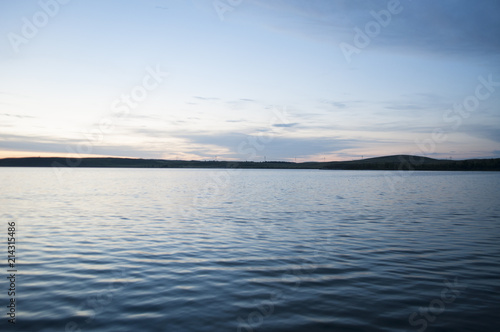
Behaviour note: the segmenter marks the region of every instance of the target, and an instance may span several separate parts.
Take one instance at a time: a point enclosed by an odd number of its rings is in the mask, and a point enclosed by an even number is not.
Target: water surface
[[[416,331],[495,331],[500,324],[500,214],[499,197],[500,173],[474,172],[419,172],[407,173],[376,171],[141,169],[70,169],[58,173],[49,168],[1,168],[0,173],[0,215],[5,232],[9,220],[17,223],[17,325],[12,329],[3,313],[0,329],[20,331]],[[6,277],[2,277],[2,307],[8,305]]]

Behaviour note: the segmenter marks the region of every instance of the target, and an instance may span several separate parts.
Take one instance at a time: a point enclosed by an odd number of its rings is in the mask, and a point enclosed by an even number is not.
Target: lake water
[[[407,173],[376,171],[140,169],[69,169],[58,172],[50,168],[0,168],[0,214],[5,239],[9,222],[16,222],[16,326],[7,322],[9,277],[6,257],[1,272],[2,331],[368,331],[497,331],[500,324],[500,173],[474,172],[419,172]]]

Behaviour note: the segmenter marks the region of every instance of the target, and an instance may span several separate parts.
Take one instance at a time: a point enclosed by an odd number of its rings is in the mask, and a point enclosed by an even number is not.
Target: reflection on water
[[[16,221],[18,228],[17,331],[382,331],[496,331],[500,306],[500,240],[499,173],[417,172],[405,177],[392,188],[385,176],[392,173],[372,171],[264,170],[118,169],[72,169],[59,180],[51,169],[0,168],[0,214],[6,230],[8,220]],[[4,317],[0,324],[1,330],[14,330]]]

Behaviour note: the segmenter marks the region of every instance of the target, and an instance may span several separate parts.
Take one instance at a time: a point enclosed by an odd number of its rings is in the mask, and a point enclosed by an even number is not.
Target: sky
[[[71,0],[0,0],[0,158],[38,156],[82,157],[95,156],[195,160],[312,161],[347,160],[398,154],[411,154],[439,158],[499,158],[500,151],[500,2],[495,0],[394,0],[384,1],[362,0]]]

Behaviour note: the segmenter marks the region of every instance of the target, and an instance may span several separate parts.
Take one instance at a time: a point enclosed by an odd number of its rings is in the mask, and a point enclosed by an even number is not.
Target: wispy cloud
[[[83,139],[71,139],[55,138],[43,136],[26,136],[18,135],[0,134],[0,147],[2,150],[35,152],[52,153],[59,155],[77,152],[81,146],[88,146],[88,142]],[[101,144],[92,146],[92,154],[98,155],[121,156],[125,156],[143,158],[160,158],[165,150],[157,148],[147,148],[139,146],[123,144]]]
[[[213,101],[220,100],[220,98],[212,97],[205,97],[197,96],[193,96],[193,98],[200,100],[209,101]]]
[[[255,153],[257,154],[257,159],[267,156],[268,160],[275,159],[289,159],[292,157],[303,157],[320,154],[325,154],[343,150],[355,146],[356,141],[337,138],[327,138],[305,137],[301,138],[293,137],[274,137],[271,133],[269,136],[247,135],[236,133],[214,133],[216,134],[190,135],[181,136],[193,144],[209,145],[218,146],[227,149],[228,153],[226,157],[241,159],[246,159]]]
[[[7,117],[23,119],[24,118],[35,118],[34,116],[28,115],[23,115],[7,113],[0,113],[0,116],[4,116]]]
[[[490,158],[500,158],[500,150],[495,150],[491,152]]]
[[[297,123],[288,123],[286,124],[274,124],[273,127],[284,128],[288,128],[293,127],[299,124]]]
[[[500,37],[500,21],[497,16],[500,11],[500,2],[484,0],[474,1],[442,1],[424,0],[418,1],[400,0],[400,5],[403,9],[401,13],[393,16],[389,26],[375,39],[370,47],[379,48],[390,48],[394,51],[426,52],[453,55],[491,55],[500,53],[500,45],[498,41]],[[289,1],[281,0],[270,1],[264,0],[253,0],[249,2],[260,7],[265,11],[284,13],[288,12],[293,19],[284,19],[265,22],[271,27],[283,31],[287,31],[323,41],[331,40],[335,43],[352,41],[355,26],[363,29],[366,23],[374,19],[371,15],[371,11],[377,12],[387,8],[387,0],[365,0],[305,1],[293,0]]]
[[[347,107],[347,103],[346,102],[342,102],[330,100],[320,100],[319,102],[323,104],[325,104],[330,105],[336,107],[334,108],[342,109]]]
[[[257,153],[271,158],[287,158],[333,154],[338,155],[403,152],[418,138],[430,137],[435,129],[441,127],[448,130],[451,124],[443,122],[443,114],[475,92],[478,76],[493,78],[480,92],[487,97],[454,133],[449,132],[449,142],[440,145],[441,151],[493,151],[499,143],[500,66],[498,61],[500,54],[500,2],[489,0],[399,0],[402,10],[376,35],[350,65],[345,60],[338,43],[352,43],[356,26],[363,31],[368,22],[375,20],[373,13],[387,9],[389,0],[245,0],[239,5],[227,13],[227,20],[220,22],[211,0],[168,1],[168,11],[163,3],[145,4],[137,1],[123,9],[106,3],[98,8],[85,2],[82,8],[89,13],[98,12],[87,29],[82,30],[76,12],[68,11],[50,28],[51,34],[39,33],[24,49],[22,55],[0,64],[0,125],[4,134],[0,139],[0,145],[6,149],[59,151],[64,154],[67,148],[85,144],[83,132],[104,130],[104,139],[92,149],[94,153],[148,157],[166,151],[170,155],[198,158],[215,155],[237,158],[247,157],[237,147],[243,142],[259,140],[260,135],[274,135]],[[147,61],[156,61],[173,70],[164,90],[149,94],[145,90],[154,81],[141,81],[140,70]],[[5,37],[11,32],[22,33],[21,18],[29,14],[21,4],[12,2],[9,8],[17,14],[0,28]],[[114,121],[114,127],[108,131],[101,115],[107,114],[113,120],[132,100],[142,98],[141,107]],[[286,106],[286,115],[276,120],[275,105]],[[115,48],[100,52],[112,37],[117,41]],[[109,17],[120,16],[109,31]],[[72,43],[59,43],[69,35],[73,36]],[[89,59],[87,50],[95,50]],[[122,103],[112,104],[117,97]],[[42,55],[51,53],[50,59]]]
[[[496,143],[500,143],[500,132],[499,127],[492,124],[465,124],[460,131],[461,132],[474,137],[485,139],[492,141]]]

